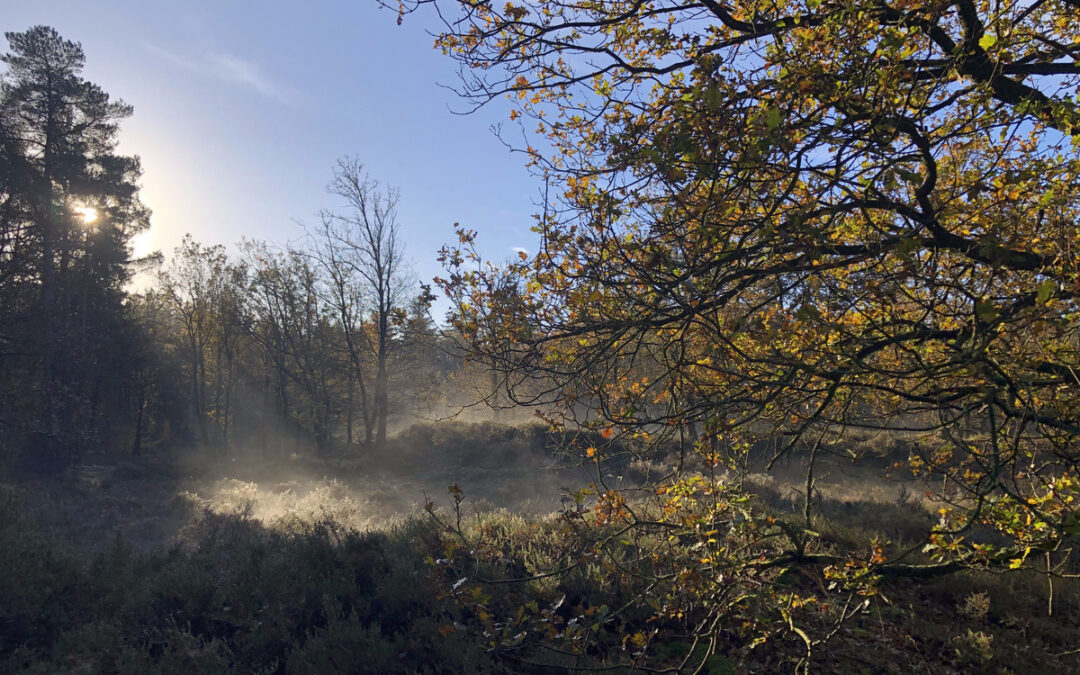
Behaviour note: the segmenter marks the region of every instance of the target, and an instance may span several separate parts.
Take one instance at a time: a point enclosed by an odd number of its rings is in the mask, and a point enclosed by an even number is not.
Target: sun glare
[[[91,207],[75,207],[75,212],[81,215],[83,224],[88,225],[93,223],[97,220],[98,216],[97,210]]]

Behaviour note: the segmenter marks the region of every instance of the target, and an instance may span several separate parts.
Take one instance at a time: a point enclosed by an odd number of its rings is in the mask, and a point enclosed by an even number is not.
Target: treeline
[[[328,218],[304,247],[278,248],[264,242],[244,241],[237,256],[229,257],[222,246],[203,246],[188,236],[159,275],[157,287],[130,299],[133,315],[156,348],[155,359],[140,377],[137,393],[142,418],[135,423],[132,451],[137,453],[142,439],[178,438],[227,451],[238,447],[266,452],[313,451],[323,453],[352,446],[381,446],[393,421],[438,414],[434,403],[447,379],[463,365],[452,355],[453,340],[439,334],[428,315],[429,297],[392,264],[381,268],[376,251],[361,244],[362,218],[339,227]]]
[[[55,30],[43,26],[9,34],[0,104],[0,461],[26,469],[55,470],[79,461],[93,451],[142,453],[151,443],[197,445],[222,451],[321,452],[383,444],[392,425],[418,414],[436,415],[454,388],[469,387],[469,368],[455,353],[453,336],[441,334],[428,316],[432,293],[415,280],[403,254],[397,218],[398,192],[369,178],[357,160],[340,160],[328,190],[342,209],[322,212],[299,246],[280,248],[264,242],[244,241],[235,256],[187,237],[164,266],[160,255],[138,260],[133,255],[132,238],[149,226],[150,211],[139,201],[140,160],[116,153],[118,126],[133,110],[80,76],[86,58],[79,44],[63,39]],[[155,276],[151,288],[133,294],[130,281],[139,270]]]

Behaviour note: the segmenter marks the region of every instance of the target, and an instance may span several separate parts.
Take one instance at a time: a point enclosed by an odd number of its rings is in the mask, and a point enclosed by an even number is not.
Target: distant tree
[[[174,335],[179,325],[171,299],[158,289],[150,289],[129,297],[126,305],[129,329],[125,357],[129,364],[127,368],[119,369],[126,377],[120,388],[135,411],[130,450],[132,455],[139,456],[149,441],[173,440],[184,436],[184,430],[189,428],[190,408],[183,405],[184,375],[183,350],[171,349],[176,342]]]
[[[334,323],[336,311],[324,301],[325,284],[309,253],[298,250],[277,250],[263,242],[244,242],[247,283],[243,314],[247,334],[260,348],[271,366],[274,394],[278,401],[278,422],[293,424],[292,431],[281,429],[280,437],[291,434],[299,446],[301,429],[309,431],[320,453],[329,449],[342,405],[342,378],[350,378],[347,360],[341,358],[343,347],[340,326]]]
[[[442,410],[441,399],[447,383],[443,371],[443,347],[438,328],[430,316],[431,304],[435,298],[427,284],[419,284],[420,293],[411,299],[400,314],[396,331],[395,346],[390,370],[398,384],[391,393],[390,405],[401,414],[431,417],[435,410]]]
[[[222,246],[202,246],[188,234],[174,252],[170,265],[159,272],[158,280],[161,291],[182,328],[181,352],[186,355],[189,398],[192,423],[202,443],[214,443],[223,447],[227,446],[231,409],[231,396],[236,381],[240,331],[238,292],[242,274],[229,260]],[[208,425],[209,421],[215,424],[215,432],[212,439]]]
[[[447,332],[454,345],[451,352],[463,358],[462,368],[454,378],[458,387],[470,390],[470,400],[464,403],[469,407],[482,404],[490,409],[494,421],[500,420],[507,409],[519,405],[529,405],[559,397],[559,392],[544,392],[542,387],[522,386],[527,379],[534,385],[539,384],[535,373],[529,373],[514,360],[521,336],[512,337],[500,327],[524,318],[522,278],[511,261],[505,268],[489,265],[476,271],[472,267],[481,267],[479,257],[471,255],[466,267],[460,253],[445,246],[439,259],[452,270],[449,278],[437,278],[436,282],[450,288],[458,288],[460,284],[472,283],[475,306],[452,308],[448,317],[449,323],[458,329]],[[473,348],[480,341],[487,346],[483,351]],[[527,324],[519,324],[522,331],[529,331]],[[522,253],[518,262],[527,257]]]
[[[36,428],[56,453],[70,459],[87,441],[72,430],[90,428],[101,364],[109,361],[102,352],[110,347],[108,335],[114,322],[122,318],[123,287],[131,274],[131,238],[148,226],[149,212],[138,199],[139,160],[115,153],[118,123],[133,111],[79,75],[86,60],[80,44],[63,39],[53,28],[38,26],[22,33],[5,33],[12,50],[0,58],[9,67],[0,85],[0,248],[0,292],[5,296],[0,309],[20,324],[20,352],[33,352],[42,412]],[[1,339],[12,340],[6,329]]]
[[[340,159],[327,190],[344,201],[343,209],[322,211],[322,222],[315,235],[317,243],[316,254],[327,273],[332,288],[331,301],[344,328],[358,383],[362,383],[360,351],[366,348],[374,364],[373,389],[367,440],[380,447],[386,443],[391,352],[394,341],[395,317],[402,318],[412,289],[397,220],[398,191],[381,185],[366,174],[361,163],[354,159]],[[369,321],[366,336],[357,330],[365,320]]]
[[[365,325],[369,318],[371,292],[366,281],[358,271],[357,250],[342,242],[343,231],[331,216],[325,212],[320,214],[321,222],[311,233],[313,245],[310,254],[320,267],[322,281],[323,299],[341,330],[348,369],[346,424],[346,446],[353,443],[354,411],[358,412],[364,428],[364,444],[370,446],[374,441],[377,422],[373,377],[369,374],[378,351],[372,344],[371,335]]]

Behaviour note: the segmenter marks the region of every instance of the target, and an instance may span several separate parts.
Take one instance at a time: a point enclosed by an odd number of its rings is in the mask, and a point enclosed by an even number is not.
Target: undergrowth
[[[494,667],[482,648],[461,635],[439,631],[444,620],[438,580],[426,558],[439,549],[442,536],[431,523],[414,520],[383,532],[346,530],[331,521],[284,520],[269,528],[244,513],[225,515],[205,512],[181,533],[181,542],[165,550],[140,554],[119,538],[90,558],[18,517],[20,499],[8,489],[1,510],[5,515],[0,533],[0,672],[69,673],[184,673],[483,672]]]
[[[436,509],[384,530],[359,532],[328,518],[287,517],[266,525],[242,510],[224,514],[206,510],[181,531],[174,546],[140,552],[119,536],[90,556],[24,515],[26,495],[5,487],[0,508],[0,671],[39,673],[391,673],[530,672],[675,670],[698,665],[707,673],[789,670],[805,650],[799,637],[779,619],[769,641],[759,644],[741,640],[738,624],[717,630],[722,639],[708,647],[689,638],[691,615],[658,619],[648,588],[624,574],[615,574],[594,553],[596,540],[613,530],[580,527],[571,515],[531,519],[499,510],[480,514]],[[1071,672],[1080,664],[1076,650],[1080,597],[1076,584],[1058,581],[1050,603],[1046,579],[1037,575],[966,572],[943,579],[883,582],[878,596],[848,607],[851,616],[812,654],[811,670],[854,672]],[[904,535],[909,528],[896,520],[922,517],[907,504],[866,510],[863,520],[831,504],[833,528],[822,535],[838,542],[870,533]],[[792,609],[786,622],[819,632],[835,621],[840,602],[810,603]],[[760,582],[824,599],[831,593],[810,576],[793,571]],[[763,500],[760,509],[778,508],[780,502]],[[451,505],[466,499],[454,489]]]

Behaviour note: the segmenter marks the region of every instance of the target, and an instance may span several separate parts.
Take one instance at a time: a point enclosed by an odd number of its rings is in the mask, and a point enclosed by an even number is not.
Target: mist
[[[404,205],[437,193],[406,195],[347,148],[327,168],[324,208],[297,216],[290,234],[258,222],[231,248],[184,234],[174,251],[135,257],[153,214],[141,198],[142,160],[120,152],[119,129],[135,110],[85,77],[82,44],[44,24],[8,34],[0,85],[0,673],[223,673],[900,672],[1080,672],[1080,436],[1078,282],[1077,114],[1069,88],[1080,88],[1073,0],[992,7],[966,1],[907,6],[804,0],[768,4],[508,3],[379,0],[398,21],[433,8],[442,22],[435,46],[462,67],[461,97],[477,107],[505,99],[523,136],[502,135],[544,183],[532,226],[537,246],[503,245],[506,260],[484,257],[483,234],[458,221],[432,261],[442,272],[422,279],[405,241],[415,241]],[[270,73],[224,49],[206,61],[268,103],[287,104]],[[220,147],[200,158],[208,170],[220,170]],[[364,98],[375,110],[401,92]]]

